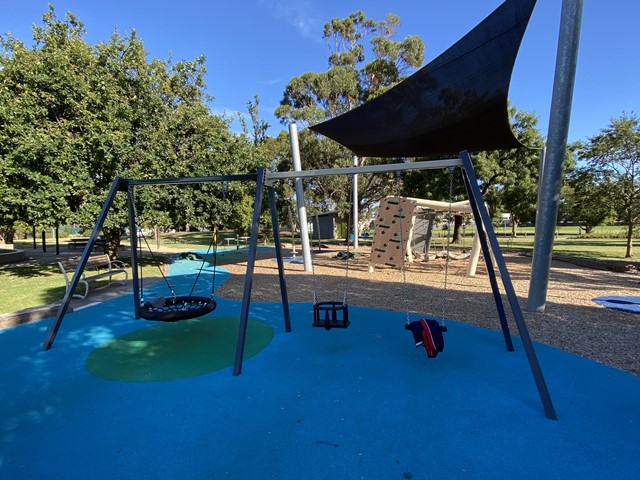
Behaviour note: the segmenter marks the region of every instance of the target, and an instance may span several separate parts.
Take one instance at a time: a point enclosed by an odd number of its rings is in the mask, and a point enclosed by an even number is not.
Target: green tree
[[[538,118],[532,113],[516,109],[518,108],[510,104],[509,111],[511,126],[515,135],[526,148],[522,148],[478,153],[474,156],[476,171],[481,184],[480,188],[489,205],[493,215],[500,213],[509,213],[511,217],[512,229],[512,235],[516,236],[519,223],[534,220],[537,195],[540,158],[541,150],[544,145],[544,140],[537,127]]]
[[[567,175],[565,186],[562,191],[559,217],[564,220],[578,223],[584,229],[586,234],[592,233],[593,228],[613,217],[612,203],[607,186],[599,182],[599,176],[586,166],[574,170]]]
[[[3,200],[0,206],[0,226],[10,235],[17,221],[44,228],[56,226],[68,216],[70,209],[77,205],[79,194],[85,190],[89,175],[87,169],[78,165],[79,152],[82,148],[83,117],[87,109],[90,74],[95,71],[95,62],[90,49],[82,40],[84,29],[81,22],[69,13],[66,22],[56,22],[51,9],[44,17],[45,27],[34,27],[35,46],[32,50],[10,36],[0,36],[0,196]]]
[[[521,110],[511,104],[509,111],[512,128],[516,136],[527,148],[479,152],[473,153],[473,162],[483,196],[488,203],[491,214],[495,216],[501,213],[510,213],[512,220],[512,234],[516,236],[518,224],[524,221],[533,221],[535,214],[540,151],[545,142],[537,127],[538,118],[532,113]],[[451,179],[446,170],[439,172],[410,172],[405,175],[403,194],[416,197],[448,201]],[[453,180],[452,201],[465,200],[467,195],[460,175],[455,173]],[[453,242],[459,242],[462,217],[456,217],[454,227]]]
[[[246,101],[247,109],[251,122],[251,131],[249,134],[249,129],[244,119],[241,115],[240,119],[245,136],[250,136],[254,145],[258,145],[263,143],[268,139],[267,132],[270,126],[265,120],[260,117],[259,108],[259,99],[258,95],[254,95],[254,101]]]
[[[398,16],[389,13],[383,21],[375,21],[366,17],[365,12],[357,11],[342,19],[335,18],[324,25],[323,38],[327,40],[330,51],[327,71],[318,73],[308,72],[294,78],[287,84],[282,101],[275,114],[283,124],[295,122],[304,126],[317,123],[341,114],[354,108],[398,82],[423,63],[424,43],[417,36],[407,36],[401,41],[394,40],[400,20]],[[348,150],[332,141],[305,130],[300,132],[300,145],[303,168],[332,168],[352,165],[352,155]],[[308,181],[308,191],[319,209],[335,209],[344,212],[349,203],[350,179],[344,178],[325,177]],[[366,210],[371,204],[393,191],[393,183],[389,181],[389,176],[374,175],[359,179],[360,211]],[[359,165],[366,163],[378,163],[379,159],[358,158]],[[366,43],[368,39],[372,59],[366,63]],[[283,167],[290,170],[288,162]],[[286,151],[284,144],[281,150]]]
[[[633,231],[640,215],[640,118],[634,114],[623,113],[620,117],[612,119],[609,125],[601,130],[599,134],[589,138],[587,144],[580,150],[580,158],[586,161],[588,166],[599,178],[599,182],[607,188],[610,193],[614,208],[619,218],[627,227],[626,238],[626,250],[625,257],[633,257]]]
[[[386,20],[377,22],[366,17],[365,12],[357,11],[342,19],[334,18],[324,26],[323,37],[327,41],[330,51],[327,71],[318,73],[308,72],[292,79],[285,88],[284,97],[276,111],[276,115],[283,124],[295,122],[305,125],[322,121],[334,117],[352,109],[398,82],[422,64],[424,56],[424,44],[418,36],[408,36],[401,41],[393,40],[400,22],[398,15],[387,14]],[[365,64],[365,42],[368,37],[373,59]]]
[[[208,175],[241,171],[255,171],[245,138],[230,134],[228,122],[210,114],[207,104],[204,57],[174,63],[158,59],[149,60],[142,41],[133,30],[125,38],[114,31],[108,41],[90,47],[84,40],[84,26],[69,12],[62,21],[57,19],[52,6],[43,17],[43,24],[33,28],[35,43],[32,49],[10,37],[1,38],[0,75],[0,194],[8,200],[0,206],[0,225],[7,231],[19,220],[40,226],[52,226],[65,219],[91,229],[115,175],[137,178]],[[141,222],[153,225],[175,224],[181,221],[199,226],[211,226],[218,215],[211,213],[220,208],[220,186],[200,186],[189,190],[175,187],[139,189],[137,206]],[[128,220],[124,199],[119,196],[104,225],[107,249],[114,254]],[[241,211],[246,203],[246,189],[239,189],[232,205]],[[238,217],[227,210],[228,219]]]

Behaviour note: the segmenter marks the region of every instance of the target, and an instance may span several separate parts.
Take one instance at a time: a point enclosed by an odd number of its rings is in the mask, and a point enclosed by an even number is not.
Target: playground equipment
[[[71,297],[76,288],[110,209],[118,192],[126,192],[129,209],[129,224],[131,235],[134,310],[136,318],[140,317],[153,320],[173,321],[200,316],[210,312],[216,307],[214,298],[193,296],[193,286],[191,293],[185,296],[173,295],[167,299],[158,299],[142,303],[140,281],[138,274],[137,230],[134,200],[134,188],[141,185],[200,184],[215,182],[250,181],[256,183],[255,206],[253,215],[246,277],[241,314],[241,323],[238,344],[243,346],[237,350],[236,365],[241,365],[242,353],[245,341],[251,292],[252,276],[258,241],[258,227],[267,170],[260,168],[256,174],[245,174],[202,177],[186,177],[151,179],[125,179],[119,176],[114,179],[90,237],[78,263],[77,271],[68,287],[57,315],[49,330],[43,346],[44,351],[51,348],[70,303]],[[287,332],[291,331],[289,310],[275,205],[275,192],[269,188],[269,205],[272,215],[273,229],[281,290],[285,328]],[[237,376],[240,371],[233,371]]]
[[[256,182],[254,208],[233,375],[241,374],[258,237],[258,226],[264,189],[267,189],[272,221],[286,332],[291,331],[273,184],[284,179],[296,179],[296,186],[301,185],[301,178],[329,175],[346,175],[440,168],[460,168],[480,241],[507,350],[512,351],[513,347],[494,267],[494,260],[530,366],[546,416],[551,419],[557,418],[522,312],[483,199],[468,150],[479,151],[522,147],[509,126],[507,103],[509,81],[519,46],[536,0],[507,0],[455,45],[410,77],[364,105],[311,128],[316,131],[339,142],[360,156],[383,157],[417,157],[445,155],[460,151],[458,158],[420,162],[287,172],[267,172],[263,167],[255,174],[187,179],[126,180],[119,177],[115,179],[81,259],[79,269],[83,269],[117,191],[142,184],[159,183],[200,183],[204,181],[241,180]],[[50,348],[69,304],[71,295],[77,284],[72,283],[66,293],[57,316],[50,328],[43,349]],[[297,141],[292,137],[292,152]]]
[[[142,268],[133,268],[134,284],[138,284],[139,288],[136,292],[134,302],[136,318],[142,318],[155,321],[172,322],[194,318],[205,315],[215,310],[217,304],[214,297],[217,256],[216,227],[214,226],[211,241],[206,253],[203,257],[196,277],[187,295],[176,295],[173,287],[168,280],[148,243],[146,236],[141,228],[135,205],[134,190],[132,186],[127,191],[130,222],[134,224],[134,228],[130,228],[130,236],[132,263],[137,266],[142,256],[142,242],[138,242],[138,238],[141,237],[154,261],[167,288],[170,293],[170,297],[160,296],[145,302]],[[193,294],[209,254],[213,247],[214,263],[210,296],[206,297]]]
[[[348,239],[346,252],[339,252],[338,258],[345,260],[345,272],[343,293],[343,297],[342,301],[325,301],[319,302],[315,278],[315,271],[314,264],[312,261],[313,291],[313,319],[312,326],[323,328],[328,331],[334,328],[347,328],[350,324],[348,312],[349,271],[349,263],[353,255],[349,248],[351,243]],[[318,223],[318,245],[320,245],[320,229]],[[318,219],[317,213],[315,218]]]
[[[398,259],[405,258],[408,263],[413,263],[413,254],[412,241],[417,237],[416,226],[416,220],[419,214],[427,212],[445,212],[450,214],[472,216],[472,209],[469,200],[454,202],[446,202],[409,197],[398,197],[392,196],[383,198],[380,204],[372,246],[372,250],[369,270],[373,272],[376,264],[384,264],[396,267]],[[387,222],[386,217],[394,214],[394,208],[389,206],[399,202],[406,204],[406,208],[403,237],[405,241],[401,244],[399,241],[398,222]],[[475,276],[481,251],[480,239],[476,234],[473,241],[466,272],[467,276]],[[433,224],[431,222],[423,240],[429,245],[431,241],[431,232]],[[449,258],[456,259],[452,253],[448,251],[444,253]]]

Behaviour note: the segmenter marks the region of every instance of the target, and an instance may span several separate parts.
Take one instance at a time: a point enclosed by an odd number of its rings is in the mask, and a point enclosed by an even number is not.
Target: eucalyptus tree
[[[304,127],[337,116],[358,106],[377,95],[404,78],[423,63],[424,43],[418,36],[407,36],[402,41],[394,40],[400,21],[398,15],[388,14],[384,20],[378,21],[368,18],[364,12],[357,11],[342,19],[335,18],[324,25],[323,36],[329,47],[328,69],[320,73],[306,72],[290,80],[285,89],[282,101],[276,111],[276,115],[284,125],[293,121]],[[301,130],[300,135],[301,158],[304,168],[328,168],[348,166],[352,164],[352,154],[346,149],[330,140],[321,137],[307,130]],[[319,208],[344,210],[349,201],[347,178],[325,177],[309,181],[309,190]],[[360,209],[365,209],[371,204],[394,190],[390,177],[380,174],[359,178]],[[380,159],[358,158],[359,164],[376,162]],[[372,59],[366,62],[367,53]]]
[[[640,118],[635,114],[623,113],[620,117],[611,119],[610,124],[601,130],[597,135],[590,137],[580,152],[580,158],[587,162],[588,167],[599,177],[599,182],[606,187],[611,196],[612,206],[620,219],[626,227],[626,248],[625,257],[633,257],[633,232],[640,216]]]

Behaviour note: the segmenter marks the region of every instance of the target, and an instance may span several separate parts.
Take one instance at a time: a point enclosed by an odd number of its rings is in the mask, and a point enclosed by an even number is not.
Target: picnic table
[[[237,236],[235,237],[229,237],[224,239],[227,243],[226,247],[227,246],[228,248],[231,244],[231,243],[235,241],[236,243],[237,250],[241,249],[240,248],[241,243],[244,242],[246,246],[247,244],[248,246],[248,241],[250,237],[246,236]]]
[[[67,245],[69,249],[74,249],[77,247],[86,247],[90,239],[90,238],[77,237],[69,239]],[[103,247],[105,242],[104,243],[104,238],[97,238],[94,247]]]

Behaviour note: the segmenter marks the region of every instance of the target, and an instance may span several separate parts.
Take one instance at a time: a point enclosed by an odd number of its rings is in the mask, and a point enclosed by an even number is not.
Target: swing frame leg
[[[98,217],[93,230],[78,263],[76,271],[71,280],[68,286],[54,321],[50,327],[41,350],[49,350],[52,346],[71,301],[72,296],[82,277],[83,272],[97,240],[100,232],[117,193],[121,187],[123,180],[121,176],[116,176],[111,186],[106,200]]]
[[[467,151],[461,151],[460,156],[463,163],[463,178],[471,204],[476,225],[484,227],[485,235],[480,236],[485,261],[490,258],[489,244],[493,253],[514,319],[519,331],[521,339],[544,409],[546,417],[552,420],[557,420],[558,418],[531,339],[507,268],[492,225],[489,213],[484,203],[470,156]],[[496,291],[497,285],[492,282],[492,289],[494,293],[494,297],[500,293]],[[488,261],[487,268],[492,264]]]

